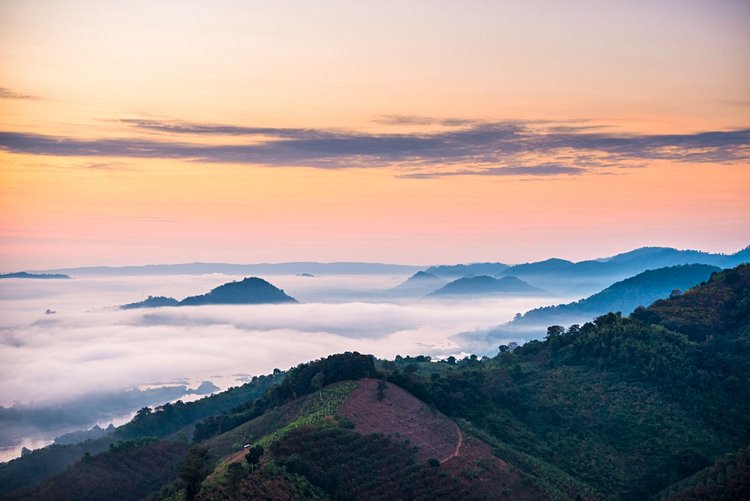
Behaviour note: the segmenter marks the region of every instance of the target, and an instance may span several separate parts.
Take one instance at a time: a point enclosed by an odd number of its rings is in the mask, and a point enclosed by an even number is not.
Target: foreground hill
[[[691,499],[709,493],[712,499],[749,499],[746,473],[750,401],[750,265],[712,274],[709,281],[679,296],[637,310],[628,318],[611,312],[581,326],[551,330],[545,340],[532,341],[514,350],[504,345],[494,359],[465,358],[434,362],[427,357],[398,357],[393,361],[378,361],[369,356],[348,352],[297,366],[261,396],[199,422],[194,428],[192,447],[184,453],[169,445],[162,450],[149,443],[149,462],[165,473],[158,489],[150,473],[129,465],[131,489],[154,499],[522,499]],[[88,479],[90,492],[101,492],[119,464],[95,455],[41,484],[5,495],[9,500],[50,494],[46,499],[78,499],[73,476],[85,470],[83,463],[93,460],[104,469]],[[169,412],[143,413],[165,426],[172,421]]]
[[[161,296],[150,296],[144,301],[122,305],[120,309],[131,309],[173,306],[190,306],[216,304],[264,304],[287,303],[297,303],[296,299],[288,295],[282,290],[262,279],[257,277],[250,277],[238,282],[231,282],[215,288],[203,295],[191,296],[179,301],[173,298]]]
[[[451,282],[429,294],[431,296],[479,295],[512,295],[516,296],[525,295],[547,295],[547,292],[531,285],[515,277],[510,276],[498,278],[483,275],[479,276],[465,277]]]

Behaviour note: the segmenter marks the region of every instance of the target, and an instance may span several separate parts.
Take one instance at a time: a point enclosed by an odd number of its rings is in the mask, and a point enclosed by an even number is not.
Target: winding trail
[[[458,425],[457,424],[455,425],[458,436],[458,441],[456,446],[455,451],[445,458],[440,461],[441,464],[444,463],[450,459],[458,456],[460,452],[460,450],[462,443],[462,434],[460,429]]]

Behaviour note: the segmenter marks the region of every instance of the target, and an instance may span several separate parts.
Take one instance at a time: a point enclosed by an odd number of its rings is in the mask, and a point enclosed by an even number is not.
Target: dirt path
[[[462,434],[460,428],[456,425],[455,425],[458,436],[458,441],[456,446],[455,451],[445,458],[440,461],[441,464],[444,463],[450,459],[458,456],[460,452],[461,444],[462,446]]]

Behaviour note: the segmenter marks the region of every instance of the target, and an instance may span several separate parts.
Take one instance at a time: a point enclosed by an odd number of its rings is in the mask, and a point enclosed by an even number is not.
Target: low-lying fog
[[[270,373],[275,368],[285,369],[306,361],[344,351],[360,351],[389,359],[398,354],[445,356],[476,352],[476,346],[462,345],[451,337],[458,333],[487,328],[510,320],[515,314],[545,304],[564,302],[569,298],[511,298],[440,300],[388,296],[385,291],[401,283],[407,276],[264,276],[303,304],[215,306],[120,310],[116,306],[141,300],[148,295],[164,295],[179,298],[202,293],[238,277],[222,275],[132,277],[94,277],[65,280],[3,280],[0,284],[0,413],[0,461],[19,455],[21,445],[38,446],[65,432],[123,420],[144,405],[158,405],[170,400],[196,398],[185,393],[207,379],[223,389],[242,383],[247,376]]]

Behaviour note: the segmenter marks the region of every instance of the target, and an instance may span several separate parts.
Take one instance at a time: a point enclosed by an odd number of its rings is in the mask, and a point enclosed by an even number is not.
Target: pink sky
[[[208,2],[100,2],[31,0],[0,5],[0,114],[0,269],[5,270],[103,264],[115,265],[189,261],[274,262],[295,260],[396,262],[422,264],[485,261],[521,262],[557,256],[575,260],[605,256],[650,244],[732,253],[750,244],[750,5],[737,1],[593,2]]]

